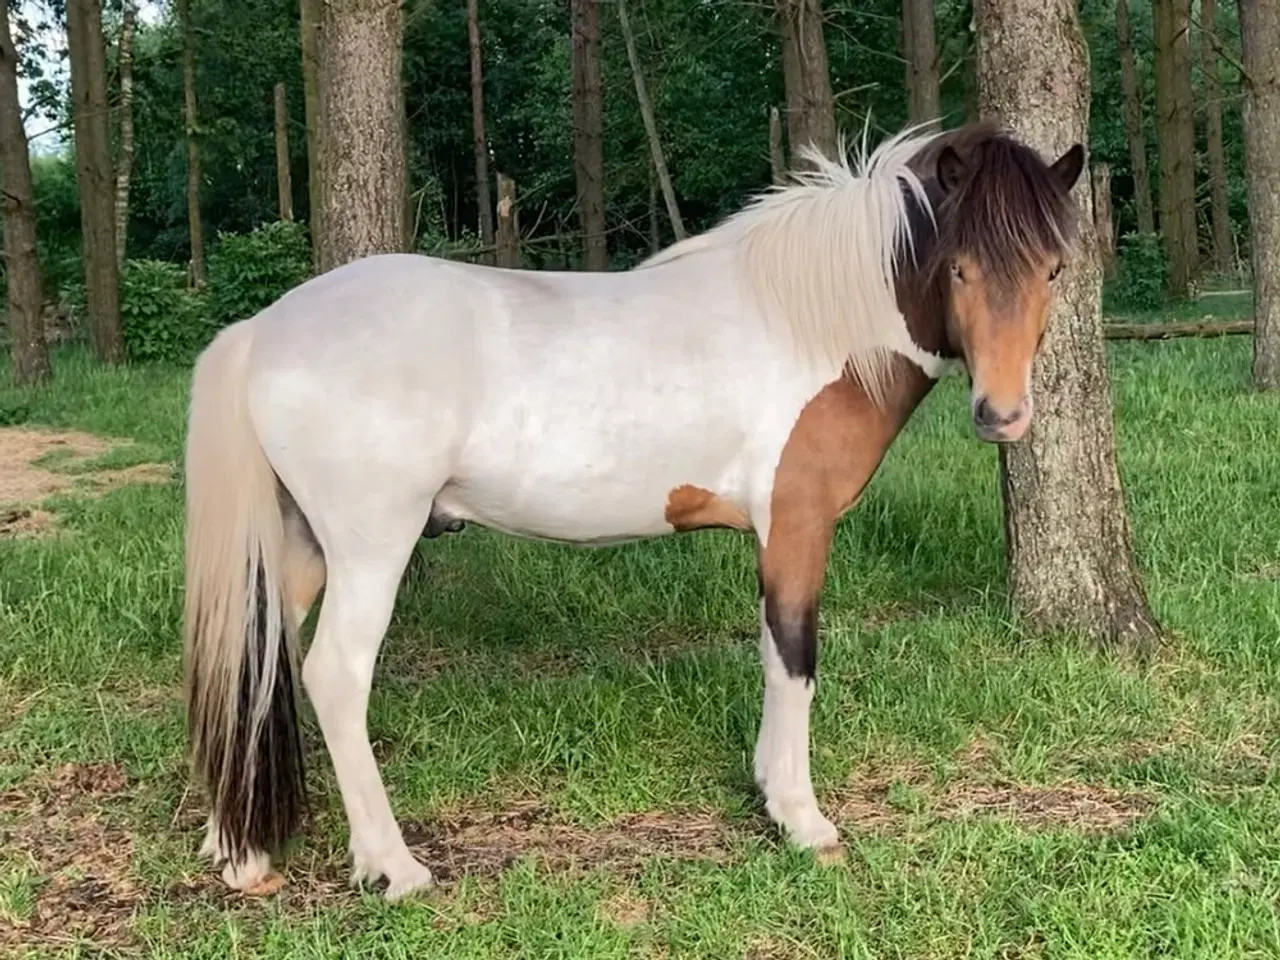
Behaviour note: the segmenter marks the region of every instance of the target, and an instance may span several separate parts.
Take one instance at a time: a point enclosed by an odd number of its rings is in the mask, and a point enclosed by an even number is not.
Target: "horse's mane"
[[[926,212],[930,209],[921,179],[910,163],[938,134],[914,126],[886,140],[868,155],[865,127],[860,151],[851,166],[842,144],[835,161],[810,148],[802,152],[812,169],[791,173],[792,182],[769,189],[709,231],[674,244],[643,261],[636,270],[664,264],[701,251],[732,248],[772,330],[797,348],[803,359],[835,374],[847,368],[876,402],[882,401],[894,351],[917,354],[896,301],[894,279],[901,254],[914,251],[909,222],[909,193]]]

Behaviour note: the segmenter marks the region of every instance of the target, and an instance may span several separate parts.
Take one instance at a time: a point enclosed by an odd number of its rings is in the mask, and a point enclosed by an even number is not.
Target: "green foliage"
[[[180,363],[189,362],[208,339],[210,328],[204,316],[203,296],[187,289],[185,271],[179,266],[165,261],[148,260],[126,260],[121,278],[120,291],[121,318],[126,345],[130,358],[135,361]]]
[[[1122,310],[1155,310],[1164,303],[1168,272],[1167,260],[1158,235],[1133,232],[1125,235],[1118,250],[1116,279],[1108,292],[1114,308]]]
[[[207,315],[212,327],[218,328],[253,315],[305,280],[310,274],[311,256],[305,227],[295,222],[276,221],[262,225],[247,234],[222,233],[209,257]]]

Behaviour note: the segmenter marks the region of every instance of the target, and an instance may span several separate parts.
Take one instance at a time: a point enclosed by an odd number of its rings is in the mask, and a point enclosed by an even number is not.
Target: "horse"
[[[1072,191],[1085,160],[1079,143],[1050,164],[1006,131],[981,123],[947,131],[906,128],[868,151],[866,131],[854,161],[807,150],[808,165],[705,232],[678,242],[628,270],[602,273],[517,270],[404,254],[371,255],[309,279],[258,313],[221,330],[199,356],[193,372],[186,446],[184,662],[189,755],[211,801],[202,850],[232,889],[253,890],[272,878],[271,857],[299,829],[306,802],[296,680],[312,703],[348,818],[352,883],[384,881],[391,901],[433,885],[433,873],[408,849],[389,802],[365,726],[375,664],[405,567],[418,542],[473,523],[512,535],[595,547],[707,528],[736,528],[756,538],[763,699],[753,771],[769,817],[789,843],[818,855],[840,848],[838,830],[820,811],[809,772],[809,714],[816,688],[818,605],[835,524],[857,501],[891,444],[938,378],[951,368],[968,370],[973,430],[984,442],[1007,443],[1023,437],[1032,419],[1031,370],[1048,322],[1053,283],[1078,238]],[[313,640],[299,669],[300,626],[324,588]]]

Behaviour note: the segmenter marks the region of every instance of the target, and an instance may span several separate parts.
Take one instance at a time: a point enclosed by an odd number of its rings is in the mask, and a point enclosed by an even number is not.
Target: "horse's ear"
[[[952,146],[947,145],[939,153],[936,165],[936,178],[945,193],[950,193],[963,183],[967,174],[966,164]]]
[[[1070,192],[1082,172],[1084,164],[1084,148],[1079,142],[1070,147],[1052,166],[1051,170],[1057,178],[1066,192]]]

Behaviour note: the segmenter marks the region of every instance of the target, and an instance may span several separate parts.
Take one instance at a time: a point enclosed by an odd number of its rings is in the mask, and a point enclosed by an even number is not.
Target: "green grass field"
[[[1169,641],[1148,664],[1107,656],[1069,637],[1026,637],[1014,625],[1006,602],[995,449],[973,439],[960,381],[938,388],[898,442],[862,503],[841,525],[825,597],[813,770],[820,801],[843,830],[846,861],[825,866],[787,848],[764,819],[749,774],[760,703],[752,548],[742,535],[714,531],[597,552],[510,540],[476,529],[421,545],[405,584],[375,682],[369,727],[394,806],[412,843],[445,882],[429,897],[395,905],[346,886],[345,827],[328,759],[306,706],[313,816],[283,865],[288,885],[273,899],[232,898],[196,855],[205,806],[185,774],[180,675],[182,492],[178,483],[121,486],[97,498],[69,489],[50,505],[61,520],[53,536],[0,539],[0,956],[524,958],[1076,958],[1280,956],[1280,797],[1274,760],[1280,736],[1280,402],[1249,391],[1247,337],[1111,346],[1120,452],[1144,575]],[[35,395],[0,385],[0,422],[71,427],[140,442],[132,457],[180,463],[188,374],[160,369],[98,370],[77,352],[60,355],[55,386]]]

